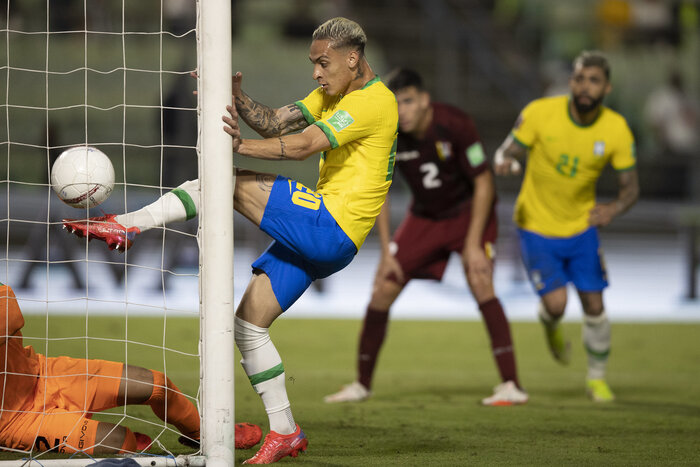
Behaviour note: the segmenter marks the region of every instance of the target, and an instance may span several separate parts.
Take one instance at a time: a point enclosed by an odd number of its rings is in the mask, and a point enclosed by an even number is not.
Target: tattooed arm
[[[330,143],[326,135],[318,126],[312,125],[307,127],[303,132],[295,134],[268,138],[262,140],[240,139],[240,134],[238,130],[236,109],[230,105],[226,107],[231,116],[225,116],[221,119],[226,123],[224,130],[234,138],[234,151],[242,155],[254,158],[268,160],[303,160],[313,154],[330,149]]]
[[[239,115],[252,129],[265,138],[280,136],[300,130],[308,126],[308,125],[301,111],[296,105],[292,104],[276,109],[271,108],[255,101],[241,90],[242,73],[238,72],[233,77],[233,96],[235,105]]]

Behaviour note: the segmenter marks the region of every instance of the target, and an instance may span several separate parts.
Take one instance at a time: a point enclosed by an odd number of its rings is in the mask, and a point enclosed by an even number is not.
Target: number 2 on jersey
[[[423,163],[419,168],[424,175],[422,181],[424,188],[428,189],[432,189],[440,187],[442,185],[442,181],[439,177],[439,169],[437,165],[433,162]]]
[[[293,182],[292,180],[288,180],[290,191],[292,194],[292,200],[293,204],[313,210],[317,210],[320,208],[321,200],[321,195],[315,192],[310,190],[305,186],[298,182]]]

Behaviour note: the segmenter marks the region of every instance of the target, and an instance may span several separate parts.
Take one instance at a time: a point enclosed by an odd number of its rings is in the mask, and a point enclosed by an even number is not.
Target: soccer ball
[[[93,147],[77,146],[65,150],[55,161],[51,170],[51,184],[54,191],[62,201],[71,206],[77,208],[95,207],[107,199],[113,190],[115,178],[114,169],[110,159],[101,151]]]

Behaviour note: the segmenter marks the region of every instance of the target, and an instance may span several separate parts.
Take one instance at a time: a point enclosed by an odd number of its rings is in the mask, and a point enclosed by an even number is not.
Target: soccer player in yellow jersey
[[[559,362],[566,364],[570,357],[570,348],[559,326],[567,301],[567,283],[572,282],[576,288],[584,311],[583,339],[588,358],[587,391],[593,400],[600,402],[612,401],[614,396],[604,378],[610,347],[610,324],[603,304],[602,291],[608,284],[597,231],[626,211],[636,202],[639,192],[633,137],[624,118],[601,103],[611,90],[609,62],[600,52],[583,51],[574,61],[570,82],[570,95],[544,98],[533,101],[523,109],[511,133],[496,152],[494,163],[496,174],[519,173],[521,165],[518,161],[527,155],[528,161],[521,189],[515,205],[514,216],[518,229],[523,260],[531,281],[541,300],[539,315],[544,327],[550,350]],[[597,204],[595,196],[596,183],[603,169],[609,163],[617,172],[619,191],[616,200]]]
[[[398,127],[397,100],[373,72],[364,55],[366,36],[359,24],[344,18],[334,18],[319,26],[313,34],[309,58],[313,66],[313,78],[320,85],[304,99],[276,110],[255,102],[241,90],[242,75],[238,73],[232,78],[235,107],[229,105],[224,128],[234,139],[234,150],[242,155],[267,160],[302,160],[320,151],[319,178],[315,191],[285,177],[238,169],[234,198],[234,208],[274,238],[273,244],[252,265],[254,274],[236,312],[235,339],[243,358],[241,363],[253,386],[261,397],[269,418],[270,431],[258,453],[245,463],[252,464],[270,463],[305,450],[308,442],[304,433],[294,421],[285,389],[285,374],[281,359],[268,334],[268,328],[281,313],[294,303],[315,279],[326,277],[348,265],[363,243],[381,209],[392,179]],[[119,215],[109,215],[86,221],[65,221],[64,226],[79,235],[103,240],[112,248],[123,250],[130,247],[136,234],[166,223],[195,217],[199,202],[198,183],[189,181],[139,211]],[[240,139],[238,115],[265,140]]]

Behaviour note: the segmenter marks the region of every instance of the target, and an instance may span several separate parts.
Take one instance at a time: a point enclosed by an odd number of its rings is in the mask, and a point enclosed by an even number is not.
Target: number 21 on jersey
[[[290,192],[292,195],[292,200],[293,204],[313,210],[318,210],[320,207],[322,195],[310,190],[302,184],[296,181],[288,180]]]
[[[556,166],[556,170],[563,175],[571,177],[575,176],[577,172],[579,159],[578,157],[573,157],[573,158],[566,154],[561,154],[558,162]]]

